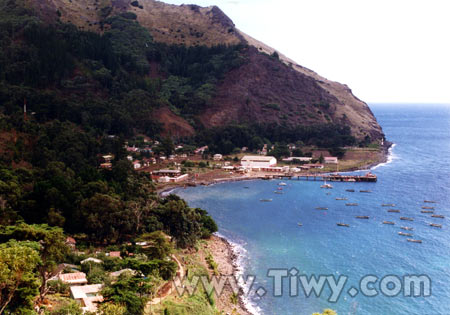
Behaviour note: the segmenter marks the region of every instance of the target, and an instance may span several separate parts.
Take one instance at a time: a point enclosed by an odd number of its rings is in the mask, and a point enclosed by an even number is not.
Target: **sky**
[[[232,19],[238,29],[274,48],[299,64],[310,69],[331,80],[347,84],[358,98],[370,103],[450,103],[450,17],[450,1],[445,0],[269,0],[165,0],[163,2],[175,4],[196,4],[202,6],[217,5]]]

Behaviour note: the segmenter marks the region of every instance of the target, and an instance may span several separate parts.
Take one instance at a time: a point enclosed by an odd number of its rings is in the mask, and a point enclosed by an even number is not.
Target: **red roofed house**
[[[109,253],[109,257],[112,257],[121,258],[121,256],[120,251],[112,251],[110,252]]]
[[[70,248],[75,249],[76,245],[76,240],[73,238],[69,236],[69,237],[66,238],[66,246],[67,244]]]

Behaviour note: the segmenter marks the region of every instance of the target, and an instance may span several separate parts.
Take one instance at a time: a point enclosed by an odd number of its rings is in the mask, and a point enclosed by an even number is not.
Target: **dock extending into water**
[[[319,181],[342,182],[377,182],[377,176],[371,173],[363,175],[352,175],[330,174],[288,174],[280,175],[277,177],[288,179],[306,180]]]

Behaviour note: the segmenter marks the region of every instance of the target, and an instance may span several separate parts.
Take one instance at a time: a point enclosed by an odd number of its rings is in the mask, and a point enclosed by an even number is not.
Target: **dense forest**
[[[115,246],[125,253],[145,254],[146,259],[128,258],[102,267],[102,272],[126,268],[138,270],[148,277],[152,289],[159,279],[170,279],[175,273],[174,263],[164,260],[173,247],[186,248],[194,246],[198,239],[209,237],[218,227],[205,210],[191,208],[175,195],[163,199],[159,197],[149,176],[135,172],[126,158],[124,143],[139,133],[161,141],[162,125],[153,116],[155,109],[166,106],[189,122],[197,131],[196,136],[182,141],[192,145],[209,145],[212,152],[230,153],[234,148],[246,146],[253,150],[269,142],[301,142],[327,147],[336,147],[355,143],[349,128],[330,124],[318,126],[288,128],[278,125],[236,125],[206,130],[195,117],[211,102],[217,85],[226,73],[246,62],[243,46],[186,47],[156,43],[149,32],[138,24],[134,13],[128,12],[113,16],[105,15],[101,22],[104,32],[100,34],[79,30],[75,25],[59,23],[48,25],[41,21],[24,0],[0,0],[0,242],[0,276],[4,286],[0,287],[0,314],[31,314],[36,295],[42,300],[48,290],[48,277],[62,261],[79,263],[79,259],[71,255],[65,243],[66,234],[76,237],[82,246]],[[125,310],[113,314],[141,314],[144,302],[134,294],[122,295],[117,292],[138,292],[143,282],[132,277],[122,279],[107,288],[104,294],[107,301]],[[100,155],[109,152],[114,158],[111,170],[98,169]],[[147,253],[134,245],[137,240],[149,240],[156,245]],[[97,267],[86,270],[91,280],[102,274]],[[171,237],[172,242],[167,244],[163,235]],[[21,269],[17,271],[15,262],[22,262]],[[121,247],[130,241],[132,248]],[[19,273],[21,277],[20,283],[14,281]],[[28,112],[24,116],[24,104]]]
[[[66,233],[75,236],[81,246],[115,246],[125,253],[133,253],[142,258],[129,258],[101,267],[103,273],[121,268],[132,268],[144,274],[149,281],[147,291],[154,289],[160,279],[170,279],[175,272],[174,262],[165,260],[173,247],[185,248],[194,246],[199,239],[208,237],[218,229],[205,210],[191,208],[182,200],[174,196],[161,199],[156,193],[149,176],[136,173],[126,159],[125,140],[138,132],[157,137],[162,127],[152,119],[152,111],[160,106],[169,104],[186,116],[202,108],[201,100],[207,100],[213,91],[212,84],[238,59],[240,47],[187,48],[166,46],[153,43],[150,34],[136,23],[132,14],[111,17],[104,20],[109,29],[102,35],[80,31],[71,24],[46,25],[18,1],[1,0],[0,5],[0,188],[0,314],[31,314],[36,303],[42,302],[49,289],[49,277],[61,261],[79,263],[79,257],[71,256],[66,244]],[[104,295],[110,305],[125,308],[122,314],[141,314],[145,300],[135,293],[143,290],[141,278],[123,278],[106,288]],[[98,169],[100,154],[107,152],[115,156],[111,170]],[[150,252],[137,248],[122,248],[122,244],[143,239],[151,242]],[[159,71],[168,79],[152,78],[147,75],[152,61],[159,64]],[[78,314],[79,310],[70,311],[71,306],[57,314]],[[95,269],[87,270],[88,277],[95,283]],[[166,242],[160,231],[171,237],[171,244]],[[25,101],[28,109],[26,118],[22,112]]]

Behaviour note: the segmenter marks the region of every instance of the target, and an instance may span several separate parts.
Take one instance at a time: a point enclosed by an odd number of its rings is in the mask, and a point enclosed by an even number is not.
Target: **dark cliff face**
[[[63,22],[70,22],[85,30],[101,32],[100,23],[102,16],[106,12],[110,15],[127,11],[135,13],[140,24],[149,30],[156,42],[192,46],[204,45],[211,46],[222,44],[232,45],[239,44],[249,45],[244,54],[247,61],[227,74],[217,87],[217,93],[203,114],[198,117],[205,127],[222,126],[233,122],[246,123],[250,122],[267,123],[276,123],[289,126],[328,123],[344,124],[350,127],[354,136],[361,140],[368,136],[373,140],[384,138],[383,133],[369,107],[363,102],[355,97],[346,85],[330,81],[303,67],[278,52],[279,58],[270,56],[275,50],[239,31],[231,20],[216,6],[203,8],[195,5],[171,5],[152,0],[139,0],[137,4],[131,0],[119,0],[98,2],[94,0],[67,1],[63,0],[35,0],[35,5],[46,19],[59,19]]]

